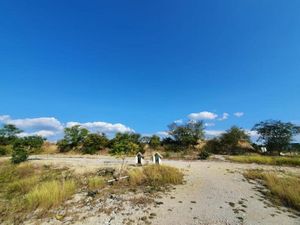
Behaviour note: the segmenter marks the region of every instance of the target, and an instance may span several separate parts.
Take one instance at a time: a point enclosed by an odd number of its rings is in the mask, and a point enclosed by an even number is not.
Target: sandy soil
[[[271,170],[283,170],[295,173],[300,174],[300,168],[283,167],[263,166],[252,164],[240,164],[220,161],[182,161],[164,160],[163,163],[177,167],[184,170],[186,183],[175,188],[175,189],[159,198],[155,204],[151,204],[146,208],[123,203],[125,197],[115,197],[98,203],[92,206],[87,202],[85,205],[73,210],[77,210],[77,219],[67,218],[62,222],[53,218],[37,222],[40,224],[84,224],[88,225],[103,224],[139,224],[172,225],[213,224],[217,224],[278,225],[300,225],[300,216],[285,207],[277,207],[270,204],[260,192],[256,190],[258,184],[250,183],[244,179],[241,173],[246,169],[257,168],[261,168]],[[120,165],[121,160],[106,156],[93,156],[89,157],[77,156],[48,156],[42,155],[40,156],[31,156],[32,162],[44,164],[50,164],[58,166],[66,166],[72,168],[79,173],[96,170],[100,167],[104,167],[111,166],[116,167]],[[118,205],[122,206],[121,212],[112,210],[112,212],[109,216],[97,210],[97,207],[109,207],[112,205]],[[134,163],[134,158],[126,158],[128,164]],[[25,224],[35,224],[32,220]]]

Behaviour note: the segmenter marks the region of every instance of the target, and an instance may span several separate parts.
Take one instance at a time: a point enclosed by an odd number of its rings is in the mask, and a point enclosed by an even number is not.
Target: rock
[[[88,191],[87,196],[90,197],[94,198],[97,194],[99,192],[95,191]]]

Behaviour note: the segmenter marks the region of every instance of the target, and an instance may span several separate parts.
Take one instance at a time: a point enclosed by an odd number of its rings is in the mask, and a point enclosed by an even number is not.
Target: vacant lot
[[[299,224],[300,218],[298,212],[286,207],[281,207],[268,200],[262,191],[263,188],[260,183],[253,181],[249,181],[243,177],[243,173],[250,169],[260,169],[277,172],[300,175],[300,168],[231,163],[220,161],[165,161],[162,163],[182,169],[185,174],[185,184],[176,186],[175,188],[164,194],[158,194],[154,199],[150,200],[146,194],[137,192],[136,194],[117,193],[104,199],[94,199],[76,193],[73,200],[69,200],[69,208],[58,209],[63,212],[68,211],[63,219],[54,217],[38,220],[27,220],[25,224],[99,224],[162,224],[166,225],[207,224],[254,224],[273,225],[277,224],[294,225]],[[122,161],[111,157],[89,156],[91,157],[75,156],[71,157],[65,156],[32,156],[30,162],[36,164],[47,165],[51,165],[62,168],[67,167],[73,169],[75,173],[81,174],[94,171],[102,167],[119,167]],[[126,164],[133,164],[134,158],[126,158]],[[97,185],[97,181],[92,181],[92,185]]]

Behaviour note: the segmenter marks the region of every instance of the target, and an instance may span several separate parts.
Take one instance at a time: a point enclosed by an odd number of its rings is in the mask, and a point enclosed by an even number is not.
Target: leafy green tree
[[[160,145],[161,144],[160,137],[156,135],[152,135],[150,138],[149,142],[149,146],[154,149],[158,148]]]
[[[16,139],[17,139],[17,135],[21,133],[23,131],[19,129],[14,125],[12,124],[5,124],[0,130],[0,145],[6,145],[13,144]]]
[[[80,149],[80,148],[88,134],[89,134],[89,131],[87,129],[83,128],[79,125],[77,125],[72,127],[66,128],[64,130],[64,138],[61,140],[57,142],[58,147],[61,152],[66,152],[70,150],[73,150]]]
[[[26,147],[27,145],[28,152],[30,153],[40,150],[45,140],[46,139],[40,136],[27,136],[23,138],[23,143]]]
[[[130,142],[126,142],[122,141],[123,142],[118,142],[114,144],[111,150],[111,153],[117,155],[124,155],[122,154],[128,155],[132,155],[137,153],[142,150],[141,149],[141,148],[138,144],[128,141]]]
[[[293,139],[293,136],[300,133],[300,128],[291,123],[285,123],[281,121],[277,120],[266,120],[268,121],[263,121],[254,125],[253,130],[257,132],[259,136],[258,141],[262,141],[266,147],[268,151],[272,153],[272,152],[286,150]]]
[[[169,134],[173,139],[178,147],[185,148],[192,147],[197,144],[198,140],[203,140],[204,138],[204,125],[203,121],[189,121],[188,123],[180,125],[173,123],[168,126],[169,128],[168,134],[169,132]]]
[[[90,154],[94,154],[98,151],[107,147],[109,142],[109,141],[105,134],[91,133],[87,135],[84,140],[83,143],[81,150],[83,153]]]
[[[141,140],[141,135],[136,133],[117,133],[115,136],[115,138],[111,140],[111,151],[109,151],[113,154],[119,154],[117,155],[124,154],[134,154],[140,151],[143,151]]]
[[[240,153],[241,151],[241,150],[238,146],[239,142],[242,141],[246,141],[250,143],[250,136],[242,129],[236,126],[232,126],[232,127],[220,136],[220,143],[222,147],[224,152],[231,154]]]

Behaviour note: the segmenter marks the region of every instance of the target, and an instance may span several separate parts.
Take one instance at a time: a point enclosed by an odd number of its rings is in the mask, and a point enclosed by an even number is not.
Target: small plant
[[[198,158],[201,160],[204,160],[208,158],[209,158],[210,154],[208,151],[202,151],[198,154]]]

